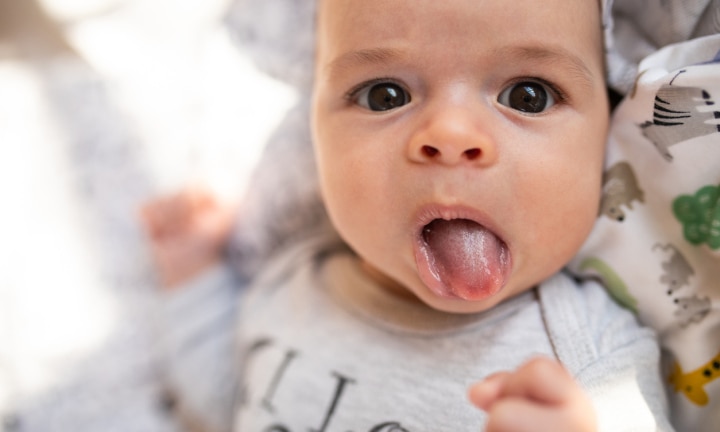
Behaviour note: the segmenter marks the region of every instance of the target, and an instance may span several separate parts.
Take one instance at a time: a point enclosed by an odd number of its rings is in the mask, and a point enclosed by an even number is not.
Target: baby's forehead
[[[522,0],[510,5],[501,0],[476,1],[472,0],[459,0],[440,4],[429,0],[399,0],[391,2],[380,0],[365,0],[361,2],[350,0],[320,0],[316,30],[316,47],[322,63],[351,52],[362,61],[370,60],[380,64],[387,58],[414,55],[418,57],[438,46],[449,52],[463,52],[467,57],[489,55],[513,59],[522,57],[514,54],[527,54],[528,59],[542,61],[555,58],[572,57],[594,66],[603,55],[600,16],[593,6],[597,0],[581,0],[572,7],[565,7],[565,14],[557,14],[546,8],[531,14],[524,13],[531,1]],[[548,0],[547,5],[563,6],[567,3],[562,0]],[[569,57],[557,53],[573,53]],[[554,31],[548,31],[548,26],[555,27]],[[418,5],[411,9],[407,5]]]
[[[317,11],[319,4],[329,0],[234,0],[225,21],[228,25],[234,40],[242,49],[244,55],[248,55],[262,71],[279,80],[288,83],[302,92],[308,92],[313,84],[316,37]],[[609,5],[612,0],[589,0],[601,3],[603,10],[603,24],[606,40],[611,40],[613,36],[613,25]],[[608,58],[612,57],[616,51],[608,42]],[[614,0],[617,4],[635,0]],[[625,79],[619,88],[625,87]],[[626,75],[618,74],[620,80]]]

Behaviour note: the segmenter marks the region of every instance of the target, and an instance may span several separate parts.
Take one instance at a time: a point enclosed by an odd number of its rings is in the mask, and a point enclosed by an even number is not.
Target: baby
[[[325,231],[303,233],[264,263],[242,301],[237,339],[240,356],[240,390],[234,425],[239,431],[429,431],[454,430],[523,431],[669,430],[659,369],[659,353],[654,334],[638,326],[633,315],[618,307],[597,283],[578,283],[560,272],[588,237],[598,213],[609,111],[605,85],[600,7],[595,0],[547,0],[541,8],[529,0],[457,0],[439,3],[428,0],[321,0],[318,6],[315,81],[312,103],[313,140],[325,208],[342,241]]]
[[[604,75],[600,9],[596,1],[552,1],[539,8],[528,2],[456,0],[450,3],[411,0],[323,0],[318,7],[315,82],[312,104],[312,128],[323,199],[333,225],[348,248],[341,247],[334,237],[309,232],[268,261],[243,301],[239,327],[242,391],[236,418],[237,430],[478,430],[485,422],[487,431],[562,430],[667,430],[655,339],[592,284],[579,286],[558,271],[572,258],[591,230],[597,214],[609,110]],[[470,389],[470,398],[484,413],[463,400],[469,383],[490,376]]]

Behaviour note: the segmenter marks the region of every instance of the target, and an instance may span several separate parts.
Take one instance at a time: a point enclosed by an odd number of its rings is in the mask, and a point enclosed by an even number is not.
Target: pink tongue
[[[491,232],[475,222],[465,219],[444,220],[438,219],[433,221],[424,228],[423,235],[426,245],[431,270],[449,293],[467,300],[480,300],[495,294],[503,286],[508,265],[508,254],[505,244]]]

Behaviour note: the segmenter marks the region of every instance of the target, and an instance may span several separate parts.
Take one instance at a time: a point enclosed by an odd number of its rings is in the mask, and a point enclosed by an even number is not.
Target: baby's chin
[[[506,296],[499,294],[479,300],[473,301],[458,298],[438,297],[426,288],[425,291],[431,293],[417,296],[423,303],[434,309],[444,312],[458,314],[471,314],[484,312],[494,307],[506,299]]]

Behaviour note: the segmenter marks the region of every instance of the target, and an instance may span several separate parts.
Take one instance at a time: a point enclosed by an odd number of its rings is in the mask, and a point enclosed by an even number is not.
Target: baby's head
[[[448,3],[429,0],[321,0],[318,9],[315,84],[312,113],[314,139],[323,197],[332,221],[342,238],[360,255],[369,274],[391,289],[413,294],[431,307],[451,312],[475,312],[485,310],[505,299],[527,290],[563,267],[577,251],[589,233],[597,215],[609,112],[604,74],[600,10],[596,0],[548,0],[540,6],[532,0],[454,0]]]

